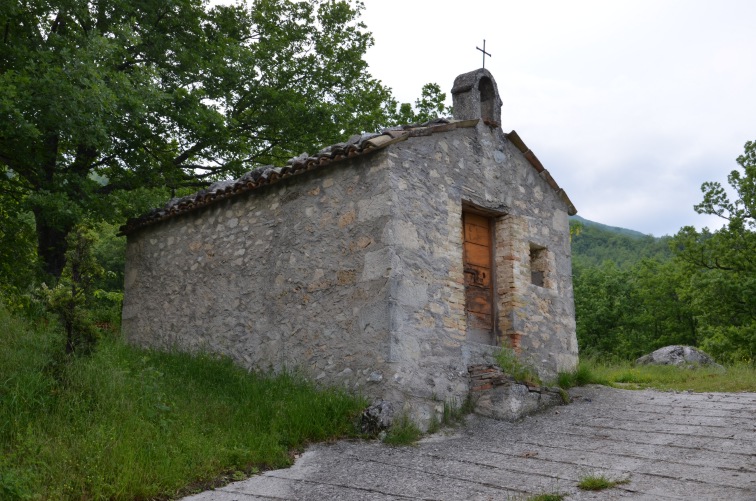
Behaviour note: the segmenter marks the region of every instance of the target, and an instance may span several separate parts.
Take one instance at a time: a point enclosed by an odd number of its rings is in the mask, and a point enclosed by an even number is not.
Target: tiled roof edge
[[[170,200],[164,207],[154,209],[141,216],[129,219],[119,230],[119,235],[127,235],[140,229],[166,220],[263,187],[274,184],[280,180],[308,171],[315,170],[349,159],[368,154],[409,138],[475,126],[479,120],[455,120],[440,118],[421,124],[415,124],[393,127],[380,132],[352,136],[345,142],[335,144],[322,149],[312,157],[306,153],[290,159],[284,167],[265,166],[253,169],[237,179],[216,182],[206,189],[184,197]]]
[[[521,151],[530,164],[549,185],[553,190],[557,192],[558,197],[568,206],[568,215],[572,216],[577,214],[577,210],[565,192],[556,182],[548,171],[544,167],[535,155],[524,143],[515,130],[513,130],[509,133],[505,134],[506,138],[516,147]]]

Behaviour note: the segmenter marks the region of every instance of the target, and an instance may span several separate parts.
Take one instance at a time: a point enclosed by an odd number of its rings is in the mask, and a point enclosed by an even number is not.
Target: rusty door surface
[[[468,327],[467,334],[469,340],[492,345],[495,313],[493,305],[492,226],[490,218],[475,213],[463,212],[464,241],[464,266],[466,309]]]

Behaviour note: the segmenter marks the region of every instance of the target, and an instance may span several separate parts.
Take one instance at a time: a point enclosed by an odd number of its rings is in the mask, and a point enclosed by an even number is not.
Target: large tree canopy
[[[726,353],[733,359],[755,360],[756,356],[756,142],[750,141],[745,144],[745,153],[737,158],[740,169],[731,171],[728,180],[734,199],[719,182],[706,182],[702,187],[704,198],[702,203],[695,206],[696,212],[720,216],[726,223],[723,227],[713,232],[705,228],[700,232],[692,227],[685,227],[674,237],[675,249],[680,258],[696,268],[698,272],[691,277],[690,288],[691,302],[696,311],[705,348],[717,353]]]
[[[702,190],[705,199],[694,208],[699,213],[719,216],[726,222],[725,226],[713,233],[706,229],[700,233],[691,227],[684,227],[677,236],[680,251],[685,259],[707,269],[737,272],[747,272],[756,274],[756,142],[750,141],[745,144],[745,153],[738,157],[737,161],[742,170],[734,170],[727,176],[731,189],[738,197],[732,201],[725,188],[718,182],[703,183]]]
[[[341,140],[345,133],[372,130],[387,123],[396,105],[387,89],[368,74],[363,56],[373,39],[357,19],[363,5],[345,0],[258,0],[245,4],[210,7],[204,0],[5,0],[0,5],[0,196],[12,198],[34,213],[38,240],[38,252],[47,273],[59,276],[64,264],[65,236],[80,219],[91,213],[102,215],[113,209],[110,194],[146,187],[178,188],[203,184],[212,179],[237,175],[259,164],[282,162],[290,156]]]

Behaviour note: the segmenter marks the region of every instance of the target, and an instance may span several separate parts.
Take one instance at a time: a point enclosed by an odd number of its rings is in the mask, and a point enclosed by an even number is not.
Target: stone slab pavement
[[[572,389],[573,403],[512,423],[470,416],[466,425],[429,436],[415,446],[391,447],[376,441],[346,441],[312,446],[288,469],[271,471],[215,490],[188,497],[186,501],[317,500],[526,500],[538,494],[562,493],[570,500],[657,499],[756,501],[756,393],[688,393],[622,390],[596,386]],[[599,492],[581,491],[576,485],[582,477],[597,474],[630,482]]]

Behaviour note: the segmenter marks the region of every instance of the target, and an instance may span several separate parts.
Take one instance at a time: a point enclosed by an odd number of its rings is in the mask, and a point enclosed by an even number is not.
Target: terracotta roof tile
[[[120,233],[126,235],[139,229],[191,211],[196,210],[216,202],[275,183],[281,179],[326,166],[342,160],[365,155],[411,137],[426,136],[455,129],[475,126],[479,120],[452,120],[441,118],[424,123],[393,127],[378,133],[357,134],[352,136],[345,142],[338,143],[325,147],[313,156],[304,153],[287,161],[286,166],[278,167],[270,165],[259,167],[246,173],[237,179],[219,181],[214,183],[207,188],[185,197],[172,199],[163,207],[154,209],[140,217],[129,219],[126,224],[120,227]],[[525,155],[536,170],[543,175],[548,182],[571,209],[570,214],[576,212],[568,197],[558,186],[537,159],[517,136],[516,131],[506,135]]]

